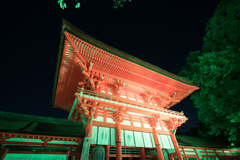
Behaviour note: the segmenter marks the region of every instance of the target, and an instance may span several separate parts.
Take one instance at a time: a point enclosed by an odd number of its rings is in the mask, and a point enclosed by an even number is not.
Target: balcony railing
[[[128,104],[138,106],[143,108],[150,109],[158,111],[172,114],[182,116],[184,115],[180,112],[174,111],[167,109],[158,107],[153,105],[148,105],[150,104],[143,103],[136,101],[128,99],[115,96],[104,93],[91,91],[92,90],[83,90],[83,93],[88,95],[95,96],[97,97],[106,99],[114,101]]]

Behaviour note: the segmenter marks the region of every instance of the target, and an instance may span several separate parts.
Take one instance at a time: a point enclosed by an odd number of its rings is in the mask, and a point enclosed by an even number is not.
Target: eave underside
[[[57,73],[55,77],[55,82],[53,94],[53,104],[56,99],[55,96],[62,92],[58,99],[64,99],[66,95],[71,95],[75,93],[77,89],[77,83],[83,79],[79,65],[79,59],[74,52],[76,49],[65,39],[64,32],[68,31],[71,38],[74,43],[79,51],[81,51],[81,55],[86,61],[88,63],[93,62],[93,71],[97,71],[107,75],[114,76],[110,78],[119,78],[124,80],[128,82],[131,82],[151,88],[157,91],[161,91],[171,95],[176,92],[178,96],[183,97],[188,95],[195,90],[199,88],[195,86],[199,85],[199,84],[189,81],[149,64],[134,57],[117,50],[113,53],[111,47],[108,46],[99,41],[98,41],[81,31],[77,29],[69,23],[64,20],[63,23],[62,33],[60,45],[59,52],[59,60],[57,69]],[[157,72],[156,67],[158,70]]]

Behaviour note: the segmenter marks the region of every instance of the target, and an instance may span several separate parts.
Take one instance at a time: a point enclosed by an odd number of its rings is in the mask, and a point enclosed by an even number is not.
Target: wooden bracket
[[[167,127],[169,130],[173,130],[177,129],[177,127],[181,126],[181,124],[185,123],[185,122],[187,119],[188,118],[184,119],[170,118],[169,120],[165,122]]]
[[[126,106],[124,106],[120,108],[115,108],[118,110],[115,112],[113,112],[113,121],[115,122],[119,121],[121,124],[123,121],[123,114],[126,114],[127,112]]]
[[[116,77],[114,80],[115,81],[114,85],[115,91],[115,95],[119,95],[120,91],[124,88],[125,84],[125,82],[117,79]]]
[[[157,127],[157,123],[159,123],[161,119],[161,118],[160,114],[154,114],[153,113],[152,118],[147,119],[149,120],[149,125],[152,127]]]

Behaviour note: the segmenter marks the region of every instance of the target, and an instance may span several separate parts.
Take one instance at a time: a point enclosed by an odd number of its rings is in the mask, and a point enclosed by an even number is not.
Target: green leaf
[[[222,0],[217,7],[213,17],[209,19],[206,30],[206,34],[204,37],[204,43],[201,51],[190,52],[189,56],[187,59],[187,65],[180,70],[179,76],[187,78],[187,79],[201,83],[200,89],[191,94],[190,98],[192,107],[198,108],[198,118],[203,121],[203,123],[211,127],[203,134],[204,136],[208,135],[214,139],[214,136],[218,137],[225,134],[224,140],[228,139],[234,142],[235,146],[240,146],[240,136],[239,132],[240,128],[240,113],[239,111],[240,101],[238,97],[240,94],[240,62],[240,45],[239,41],[240,33],[239,29],[240,23],[240,19],[235,17],[236,13],[240,13],[239,8],[240,5],[238,0]]]
[[[78,2],[75,7],[75,8],[79,8],[80,7],[80,3]]]

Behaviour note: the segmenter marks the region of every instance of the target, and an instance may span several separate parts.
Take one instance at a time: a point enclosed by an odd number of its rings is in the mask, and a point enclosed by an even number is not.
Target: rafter
[[[65,35],[67,40],[71,43],[72,46],[75,50],[76,55],[77,55],[84,64],[85,66],[86,64],[86,63],[85,59],[81,56],[80,52],[72,40],[68,32],[65,31],[64,34]]]

